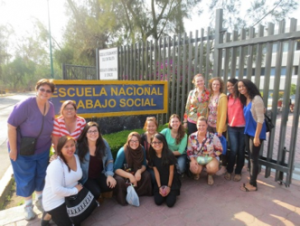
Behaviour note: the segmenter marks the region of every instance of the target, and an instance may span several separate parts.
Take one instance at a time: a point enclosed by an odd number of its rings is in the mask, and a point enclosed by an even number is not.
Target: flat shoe
[[[240,190],[246,192],[250,192],[257,191],[257,186],[255,190],[251,190],[248,188],[247,188],[245,183],[242,184],[244,185],[240,187]]]
[[[241,178],[241,174],[235,174],[234,179],[233,177],[233,181],[238,182],[240,181],[242,177]]]
[[[194,176],[194,180],[199,180],[200,179],[200,175],[199,174],[195,174]]]
[[[224,176],[225,179],[227,180],[231,180],[231,174],[227,172],[226,172]]]

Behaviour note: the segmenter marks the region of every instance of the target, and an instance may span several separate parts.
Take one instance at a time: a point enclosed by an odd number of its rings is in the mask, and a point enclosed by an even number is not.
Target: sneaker
[[[41,197],[37,199],[35,203],[35,206],[42,212],[44,212],[42,202],[42,197]]]
[[[25,220],[29,221],[34,219],[36,216],[36,214],[33,210],[33,205],[28,205],[24,207],[25,213]]]
[[[227,171],[225,167],[226,166],[222,166],[220,170],[215,174],[219,176],[220,176],[226,173]]]

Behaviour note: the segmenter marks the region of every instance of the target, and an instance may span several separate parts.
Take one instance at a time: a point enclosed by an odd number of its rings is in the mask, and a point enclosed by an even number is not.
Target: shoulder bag
[[[66,197],[65,196],[65,201],[67,213],[69,217],[73,224],[79,224],[85,220],[93,212],[95,208],[99,206],[99,204],[95,199],[93,195],[88,189],[83,186],[83,187],[78,193],[78,194]],[[64,169],[63,168],[64,182],[65,186],[66,186]],[[63,167],[63,163],[61,161],[62,165]]]
[[[39,137],[40,136],[43,129],[45,115],[46,109],[46,105],[45,103],[44,110],[42,124],[41,130],[40,131],[37,137],[30,137],[22,136],[21,132],[20,127],[18,129],[20,133],[21,137],[20,151],[20,155],[26,156],[30,156],[34,154],[35,152],[36,144]]]

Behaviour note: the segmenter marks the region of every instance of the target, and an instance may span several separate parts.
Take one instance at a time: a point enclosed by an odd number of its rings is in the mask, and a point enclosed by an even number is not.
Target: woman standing
[[[226,136],[227,124],[226,126],[227,112],[227,96],[223,93],[222,93],[224,89],[224,83],[222,79],[218,77],[214,77],[216,78],[212,78],[209,82],[209,87],[211,92],[211,96],[210,96],[208,108],[209,110],[207,122],[208,122],[208,131],[212,133],[217,133],[220,138],[222,135]],[[225,173],[226,171],[226,166],[227,162],[226,155],[221,155],[222,164],[221,168],[217,173],[217,175],[221,175]]]
[[[186,168],[186,157],[187,135],[182,125],[181,126],[180,117],[176,114],[174,114],[170,116],[168,128],[163,129],[160,133],[164,135],[166,139],[168,146],[169,150],[170,149],[177,159],[180,173],[182,174],[185,172]]]
[[[152,160],[154,172],[155,174],[156,183],[154,187],[154,200],[157,205],[161,205],[165,201],[168,207],[173,207],[176,201],[176,197],[181,194],[180,193],[181,182],[178,174],[176,170],[176,161],[177,161],[175,157],[169,149],[165,138],[162,134],[156,133],[153,137],[151,143],[150,151],[150,155]]]
[[[57,146],[58,139],[62,136],[70,136],[74,138],[77,140],[81,133],[86,123],[85,119],[77,115],[77,108],[75,103],[71,100],[66,100],[62,105],[60,111],[60,116],[56,118],[54,122],[54,126],[52,134],[52,142],[54,145],[54,150],[56,150]]]
[[[131,132],[128,136],[126,144],[118,151],[115,163],[114,162],[115,178],[117,182],[116,187],[114,191],[116,196],[117,202],[123,205],[127,205],[126,199],[127,187],[130,183],[134,186],[136,191],[139,196],[148,196],[152,195],[152,191],[151,178],[150,173],[146,169],[146,158],[145,151],[141,145],[141,140],[140,135],[136,132]]]
[[[74,154],[76,149],[76,142],[74,138],[70,137],[63,136],[58,140],[57,149],[56,151],[58,156],[55,160],[52,161],[47,169],[46,184],[43,193],[43,205],[46,213],[50,214],[53,220],[57,226],[71,226],[72,224],[67,212],[65,201],[65,197],[78,194],[78,192],[82,189],[82,185],[78,183],[78,182],[82,176],[82,172],[78,156]],[[46,222],[44,219],[44,225]]]
[[[16,193],[17,195],[25,198],[25,220],[33,220],[36,216],[33,210],[32,198],[32,194],[35,190],[37,200],[35,204],[41,211],[43,210],[41,201],[43,188],[44,188],[44,180],[49,159],[49,151],[51,144],[51,135],[53,128],[54,114],[54,109],[53,105],[49,100],[55,89],[55,86],[52,80],[42,79],[36,83],[36,95],[16,104],[8,119],[8,148],[16,182]],[[26,137],[38,138],[34,149],[25,151],[31,151],[31,153],[27,153],[20,152],[21,143],[21,139]]]
[[[232,175],[235,163],[236,162],[235,174],[233,180],[237,182],[241,180],[241,172],[244,165],[245,145],[245,137],[244,133],[245,125],[245,121],[243,111],[243,106],[240,100],[236,95],[237,88],[237,84],[238,80],[234,78],[230,78],[227,83],[227,89],[229,93],[228,98],[228,110],[227,114],[228,120],[228,136],[230,144],[230,150],[228,158],[227,172],[225,173],[224,177],[226,180],[230,180]]]
[[[192,82],[195,86],[195,88],[189,92],[189,93],[186,104],[186,108],[184,116],[184,127],[188,129],[188,136],[192,133],[197,131],[196,122],[198,117],[202,116],[207,117],[208,109],[208,104],[210,93],[205,87],[205,80],[203,75],[201,74],[196,74],[194,77]]]
[[[111,150],[107,142],[102,138],[98,124],[95,122],[88,122],[84,128],[78,140],[78,154],[80,161],[83,173],[83,175],[80,182],[89,190],[91,191],[95,198],[95,200],[99,198],[101,193],[106,192],[110,192],[114,188],[116,184],[116,180],[113,178],[114,174],[113,169],[113,159],[112,155]]]
[[[217,135],[214,134],[207,131],[208,126],[206,118],[202,116],[197,119],[197,125],[198,131],[190,135],[188,142],[187,154],[190,160],[190,171],[195,175],[194,178],[195,180],[199,180],[203,167],[205,167],[208,175],[208,185],[214,185],[213,175],[218,171],[219,167],[219,157],[222,152],[222,146],[219,139]],[[208,160],[205,164],[199,164],[197,160],[198,157],[204,157],[206,156],[211,157],[209,162]]]
[[[266,138],[266,127],[264,121],[264,115],[265,109],[262,97],[258,89],[253,82],[247,79],[243,79],[238,82],[238,87],[239,97],[244,107],[244,115],[246,123],[245,126],[245,141],[246,147],[249,152],[250,166],[250,180],[248,183],[244,183],[240,189],[247,192],[250,191],[257,191],[257,183],[258,165],[258,161],[259,153],[262,143]]]

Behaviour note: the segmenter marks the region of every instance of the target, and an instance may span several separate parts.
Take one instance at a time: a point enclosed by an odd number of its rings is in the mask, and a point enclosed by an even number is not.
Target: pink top
[[[79,116],[76,116],[76,130],[71,133],[66,129],[65,122],[63,116],[60,116],[54,120],[54,128],[52,134],[52,136],[59,136],[57,137],[66,136],[70,136],[76,139],[77,140],[86,124],[86,123],[85,119]]]
[[[243,106],[239,98],[233,98],[232,95],[229,95],[228,98],[228,109],[227,107],[228,113],[228,126],[233,127],[245,127],[245,122],[243,110]]]

